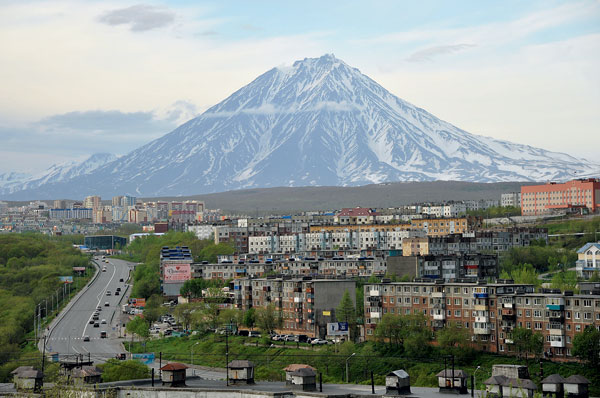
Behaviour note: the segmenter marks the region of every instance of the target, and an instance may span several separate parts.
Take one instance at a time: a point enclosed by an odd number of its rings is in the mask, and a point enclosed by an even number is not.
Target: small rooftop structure
[[[14,387],[19,391],[27,390],[28,391],[40,391],[43,385],[43,373],[36,369],[31,366],[21,366],[10,372],[13,377]]]
[[[558,374],[553,374],[541,380],[542,388],[543,396],[561,398],[564,396],[563,384],[567,381],[563,377]]]
[[[529,379],[510,378],[503,375],[499,375],[495,376],[492,376],[483,382],[487,386],[486,391],[490,394],[500,397],[533,397],[534,392],[537,390],[537,386]]]
[[[302,391],[316,391],[316,372],[310,367],[306,367],[304,368],[300,368],[294,371],[290,372],[292,388],[301,390]]]
[[[392,395],[409,394],[411,393],[410,386],[410,377],[408,373],[404,370],[400,369],[391,372],[386,375],[386,395]]]
[[[169,363],[159,369],[162,371],[162,384],[171,387],[181,386],[185,386],[186,374],[186,369],[188,368],[185,364],[179,363]]]
[[[246,360],[233,360],[228,364],[229,372],[229,381],[235,384],[254,384],[254,371],[255,365],[253,362]]]
[[[530,379],[529,371],[527,367],[522,365],[502,364],[492,365],[492,376],[501,376],[499,375],[505,376],[509,378],[522,379]]]
[[[290,364],[286,368],[282,369],[286,372],[286,384],[291,385],[292,383],[292,373],[300,369],[302,369],[306,368],[311,369],[313,372],[317,370],[309,365],[303,364]]]
[[[80,368],[74,368],[71,372],[71,377],[74,383],[85,384],[94,384],[102,382],[102,371],[98,367],[94,366],[83,366]]]
[[[588,398],[589,394],[588,385],[591,383],[588,379],[580,375],[572,375],[566,379],[563,385],[564,387],[564,392],[568,398]]]
[[[460,369],[447,369],[443,370],[436,375],[438,378],[438,384],[440,393],[447,393],[466,394],[468,393],[467,386],[467,382],[468,374],[464,371]]]

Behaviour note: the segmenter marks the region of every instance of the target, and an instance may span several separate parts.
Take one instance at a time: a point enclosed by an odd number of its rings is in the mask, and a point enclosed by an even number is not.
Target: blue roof
[[[587,243],[576,252],[579,253],[583,253],[585,252],[592,247],[595,247],[600,250],[600,243],[592,242],[591,243]]]

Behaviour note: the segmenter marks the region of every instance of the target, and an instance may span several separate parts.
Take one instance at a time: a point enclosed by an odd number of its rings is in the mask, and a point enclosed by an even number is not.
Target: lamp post
[[[353,354],[349,356],[346,360],[346,382],[349,383],[349,360],[357,353],[353,353]]]
[[[197,343],[193,344],[190,350],[190,364],[193,365],[193,352],[194,346],[198,345],[199,343],[200,342],[195,342]]]
[[[476,384],[476,373],[479,369],[480,371],[481,366],[477,366],[477,367],[473,373],[473,377],[472,396],[474,396],[474,391]]]

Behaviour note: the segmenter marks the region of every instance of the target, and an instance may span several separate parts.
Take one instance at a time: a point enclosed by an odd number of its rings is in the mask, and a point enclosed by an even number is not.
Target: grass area
[[[308,349],[295,348],[295,343],[288,348],[270,347],[271,340],[236,336],[230,336],[228,340],[229,348],[229,360],[238,359],[247,359],[253,361],[256,365],[255,375],[258,380],[283,380],[284,376],[283,368],[292,363],[305,363],[317,368],[318,372],[322,373],[324,382],[335,383],[345,382],[345,361],[353,353],[357,353],[348,361],[350,370],[350,381],[354,383],[370,384],[370,371],[373,370],[376,384],[382,385],[385,381],[385,374],[393,369],[406,369],[411,376],[411,385],[417,386],[434,387],[438,384],[435,374],[444,369],[444,357],[437,352],[427,358],[408,358],[394,351],[386,344],[371,342],[357,344],[347,343],[315,347]],[[173,361],[213,367],[224,368],[226,363],[226,349],[225,336],[210,333],[204,335],[184,337],[173,337],[133,343],[132,348],[133,353],[154,352],[158,361],[158,356],[161,351],[163,362]],[[477,388],[484,388],[482,382],[491,376],[492,364],[526,364],[526,362],[515,357],[483,353],[479,353],[473,358],[456,359],[455,366],[472,375],[478,365],[482,368],[476,374]],[[574,374],[582,374],[592,382],[590,389],[591,395],[600,395],[600,369],[591,369],[579,363],[556,363],[542,361],[544,376],[559,372],[564,378]],[[530,359],[528,363],[532,380],[540,386],[540,362]],[[447,366],[451,366],[451,362],[447,359]]]
[[[574,235],[570,235],[550,238],[550,244],[571,249],[577,249],[588,242],[598,241],[600,238],[600,216],[595,216],[595,217],[583,219],[575,219],[563,220],[555,222],[549,222],[538,226],[540,227],[547,228],[550,235],[563,234],[583,233],[584,235],[580,236]]]

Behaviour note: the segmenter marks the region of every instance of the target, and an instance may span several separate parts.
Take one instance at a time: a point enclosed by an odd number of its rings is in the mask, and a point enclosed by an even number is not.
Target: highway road
[[[125,352],[118,337],[120,328],[118,324],[121,312],[121,305],[126,302],[129,291],[127,284],[129,275],[136,263],[106,257],[106,263],[100,257],[95,262],[100,269],[96,278],[82,294],[71,303],[51,325],[47,332],[46,351],[59,353],[61,358],[76,354],[82,354],[86,360],[89,355],[92,360],[97,363],[109,358],[114,358],[117,353]],[[99,313],[99,321],[105,320],[106,324],[100,323],[98,328],[89,322],[98,305],[102,308]],[[107,338],[101,338],[101,331],[107,332]],[[122,290],[119,295],[113,295],[118,287]],[[84,336],[89,336],[90,341],[84,341]],[[111,291],[111,296],[107,295],[107,291]],[[103,266],[106,270],[102,271]]]

